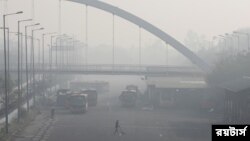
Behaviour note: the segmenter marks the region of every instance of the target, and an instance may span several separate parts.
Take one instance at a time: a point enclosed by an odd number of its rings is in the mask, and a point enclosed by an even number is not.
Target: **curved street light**
[[[28,65],[28,51],[27,38],[28,34],[27,36],[27,29],[30,27],[32,27],[40,25],[40,23],[34,23],[36,24],[26,25],[25,28],[25,53],[26,67],[26,94],[27,92],[26,96],[27,110],[28,113],[29,111],[29,94],[30,96],[29,91],[29,83],[28,68],[29,70]]]
[[[18,38],[18,111],[17,118],[18,116],[17,120],[18,122],[20,121],[21,113],[21,89],[20,84],[21,86],[20,81],[21,77],[20,70],[20,64],[22,64],[20,61],[20,50],[21,50],[21,53],[22,53],[22,49],[21,49],[20,48],[20,35],[19,37],[20,33],[20,24],[23,22],[30,21],[33,19],[27,19],[23,20],[19,20],[18,23],[18,30],[17,34]]]
[[[45,56],[44,52],[45,46],[44,44],[45,40],[45,36],[53,34],[57,34],[57,32],[50,32],[42,34],[42,61],[43,75],[42,73],[43,84],[45,84],[45,71],[44,73],[45,69],[45,59],[44,54]]]
[[[4,14],[3,17],[3,21],[4,37],[4,64],[5,68],[4,72],[5,78],[5,131],[7,135],[9,131],[8,130],[8,116],[9,112],[8,107],[8,84],[7,86],[8,81],[7,78],[8,80],[7,74],[8,76],[7,71],[7,65],[6,50],[6,33],[5,29],[6,27],[6,23],[5,21],[7,16],[21,14],[23,13],[23,11],[19,11],[15,13]]]
[[[35,96],[36,98],[35,93],[35,78],[36,80],[35,73],[35,59],[34,44],[34,32],[37,31],[44,30],[44,29],[43,27],[36,29],[34,29],[32,31],[32,36],[31,34],[32,38],[31,41],[32,41],[31,45],[32,43],[31,55],[32,53],[31,57],[32,55],[32,77],[33,91],[33,102],[35,107],[36,105],[36,100]]]
[[[237,31],[232,32],[236,34],[246,35],[247,36],[247,40],[248,42],[247,41],[248,47],[248,51],[250,51],[250,34],[248,33],[241,32]]]

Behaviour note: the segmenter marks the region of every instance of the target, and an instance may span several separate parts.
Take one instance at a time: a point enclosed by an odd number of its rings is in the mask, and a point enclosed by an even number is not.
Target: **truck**
[[[137,93],[139,91],[138,86],[134,85],[127,85],[126,88],[126,90],[135,90]]]
[[[72,113],[85,113],[87,111],[88,107],[88,103],[87,99],[88,95],[80,92],[73,92],[70,96],[68,101],[69,103],[69,108]]]
[[[127,85],[125,89],[131,91],[135,91],[137,95],[137,97],[140,97],[142,93],[140,91],[138,87],[139,86],[133,85]]]
[[[86,89],[81,91],[83,92],[83,93],[88,95],[87,99],[89,107],[90,106],[96,106],[97,104],[98,95],[97,90],[93,89]]]
[[[62,106],[66,107],[67,105],[67,101],[71,93],[72,92],[68,89],[60,89],[57,91],[56,102],[57,106]]]
[[[137,92],[134,90],[124,90],[123,92],[122,90],[120,97],[119,95],[119,99],[120,101],[122,106],[125,107],[134,107],[136,106],[137,96]]]
[[[103,94],[108,92],[109,90],[109,83],[104,81],[73,81],[69,83],[69,85],[70,89],[74,90],[89,89],[95,89],[98,93],[99,94]]]

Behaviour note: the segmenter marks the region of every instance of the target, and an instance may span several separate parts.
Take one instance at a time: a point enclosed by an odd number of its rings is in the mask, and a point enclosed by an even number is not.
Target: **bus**
[[[87,111],[88,107],[87,94],[79,93],[74,93],[70,95],[69,100],[69,107],[71,112],[74,113],[83,113]]]
[[[96,90],[94,89],[85,89],[87,90],[82,90],[83,93],[88,95],[87,99],[88,101],[88,105],[91,106],[96,106],[97,104],[98,94]]]

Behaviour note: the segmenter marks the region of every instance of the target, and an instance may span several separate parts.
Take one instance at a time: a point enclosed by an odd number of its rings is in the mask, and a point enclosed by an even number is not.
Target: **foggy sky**
[[[240,28],[247,27],[250,25],[250,19],[248,13],[250,13],[250,7],[249,9],[250,1],[248,0],[101,0],[126,10],[146,20],[160,28],[178,40],[183,42],[188,31],[192,30],[200,34],[206,35],[208,39],[215,35],[223,34]],[[90,7],[88,8],[89,18],[88,22],[89,24],[89,45],[109,44],[108,45],[112,44],[112,15],[108,13]],[[85,41],[85,6],[70,2],[62,1],[62,33],[67,33],[71,35],[76,35],[78,39]],[[58,31],[58,0],[35,0],[35,20],[41,23],[43,27],[45,27],[48,32]],[[138,46],[138,27],[120,18],[115,17],[115,44],[125,47]],[[23,16],[9,17],[8,20],[9,25],[15,32],[17,24],[15,22],[18,18],[23,19],[32,17],[31,11],[31,0],[8,0],[8,12],[15,12],[22,9],[24,12]],[[143,30],[142,33],[142,45],[152,44],[157,38]],[[4,1],[0,0],[1,16],[4,11]],[[0,23],[2,27],[2,19]]]
[[[200,35],[204,35],[208,41],[214,36],[227,33],[237,29],[249,27],[250,23],[250,19],[248,13],[250,13],[250,0],[125,0],[101,0],[103,1],[128,11],[133,14],[136,15],[149,22],[161,29],[184,44],[188,31],[192,30]],[[106,47],[104,51],[99,49],[100,54],[106,54],[106,62],[111,62],[112,46],[112,14],[100,10],[92,7],[88,7],[88,42],[89,46]],[[128,53],[131,58],[135,58],[130,61],[126,58],[120,58],[117,62],[138,62],[139,31],[139,27],[125,20],[115,16],[115,44],[116,50],[132,51],[134,52]],[[86,37],[85,22],[86,6],[66,1],[62,1],[62,6],[61,33],[65,33],[71,35],[84,42]],[[42,32],[38,32],[34,35],[38,38],[41,37],[41,33],[48,32],[59,32],[58,11],[59,7],[58,0],[35,0],[35,5],[34,16],[35,22],[40,22],[41,24],[46,30]],[[161,40],[146,31],[142,29],[141,31],[142,38],[142,61],[143,63],[151,61],[150,60],[149,56],[154,56],[153,64],[159,63],[164,64],[166,56],[163,49],[165,47],[164,43],[160,44]],[[17,31],[17,20],[31,18],[32,17],[32,0],[8,0],[6,4],[3,0],[0,0],[0,9],[1,15],[5,12],[15,12],[21,10],[25,13],[21,15],[8,17],[7,24],[10,27],[11,31]],[[176,61],[187,60],[173,48],[168,48],[169,63],[176,64]],[[103,60],[99,58],[95,58],[96,50],[89,51],[89,56],[95,56],[88,60],[93,60],[92,62]],[[156,43],[158,45],[155,49],[155,52],[161,52],[156,54],[149,50],[144,49],[155,47]],[[122,56],[123,52],[117,52],[115,56]],[[189,46],[189,49],[194,50],[199,50],[193,48]],[[4,4],[8,8],[4,10]],[[2,20],[0,20],[0,26],[2,26]],[[23,25],[21,31],[25,31]],[[0,38],[3,36],[2,31],[1,31]],[[49,39],[47,39],[47,44],[49,43]]]

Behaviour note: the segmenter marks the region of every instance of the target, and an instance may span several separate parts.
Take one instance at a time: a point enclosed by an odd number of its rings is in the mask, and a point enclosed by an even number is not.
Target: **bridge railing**
[[[195,72],[200,71],[199,69],[191,67],[170,66],[163,66],[157,65],[159,66],[153,65],[140,65],[142,66],[136,65],[130,65],[122,64],[113,65],[107,64],[105,65],[83,65],[79,66],[75,65],[61,66],[54,66],[52,67],[52,71],[65,71],[63,72],[72,71],[82,71],[89,72],[93,71],[94,72],[98,71],[107,72],[135,72],[148,73],[152,72],[153,73],[176,72]]]
[[[196,67],[184,66],[174,66],[154,65],[138,65],[118,64],[114,64],[116,65],[108,64],[100,64],[80,65],[60,65],[62,64],[55,65],[45,64],[44,67],[40,64],[35,64],[35,71],[38,72],[45,72],[47,73],[51,71],[52,72],[90,72],[88,73],[95,72],[112,72],[119,73],[117,72],[124,73],[128,72],[133,73],[166,73],[170,72],[181,73],[187,73],[202,72],[201,70]],[[15,65],[11,65],[10,67],[10,71],[15,72],[17,71],[17,66]],[[32,64],[28,64],[29,68],[28,71],[32,71]],[[25,64],[23,64],[22,71],[26,70]],[[1,70],[3,71],[3,67]]]

